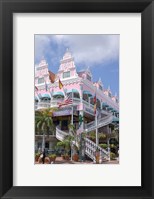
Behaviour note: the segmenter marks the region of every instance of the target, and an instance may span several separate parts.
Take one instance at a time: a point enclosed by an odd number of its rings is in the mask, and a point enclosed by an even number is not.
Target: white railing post
[[[88,156],[95,162],[96,160],[95,153],[97,149],[99,150],[100,154],[100,159],[103,159],[103,157],[106,157],[108,160],[109,156],[109,155],[107,151],[98,146],[92,141],[87,138],[85,138],[85,148],[86,146],[85,152],[87,155]]]

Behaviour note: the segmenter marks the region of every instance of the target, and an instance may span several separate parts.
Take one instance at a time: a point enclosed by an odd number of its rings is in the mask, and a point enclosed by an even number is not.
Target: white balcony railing
[[[58,107],[58,103],[63,101],[63,99],[55,99],[57,100],[53,99],[55,100],[51,100],[51,102],[36,102],[35,105],[35,110],[43,108]],[[90,110],[90,114],[93,114],[94,116],[94,105],[93,105],[88,102],[84,100],[82,100],[79,98],[73,98],[73,105],[75,106],[81,104],[79,103],[83,103],[84,107],[89,109]],[[102,113],[107,115],[111,113],[109,111],[101,110]]]
[[[87,138],[84,138],[85,142],[85,154],[95,162],[96,161],[96,157],[95,154],[96,156],[96,151],[100,153],[100,159],[104,160],[103,159],[109,160],[109,152],[103,149],[99,146],[94,143],[94,142]]]
[[[97,128],[100,128],[109,124],[113,121],[113,116],[112,115],[108,115],[108,116],[100,118],[99,120],[98,118],[97,124]],[[87,132],[88,132],[92,131],[96,129],[96,121],[93,121],[87,124],[85,124],[86,133]]]
[[[59,126],[57,126],[56,129],[56,138],[61,141],[63,141],[66,137],[67,135],[68,137],[69,133],[61,130]]]
[[[37,105],[35,104],[36,109],[47,108],[51,107],[50,106],[50,103],[48,102],[38,102]]]

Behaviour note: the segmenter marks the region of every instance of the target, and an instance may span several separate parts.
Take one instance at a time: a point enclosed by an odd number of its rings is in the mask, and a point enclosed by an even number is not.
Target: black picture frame
[[[87,0],[83,1],[77,0],[72,1],[70,0],[0,0],[0,198],[54,198],[58,199],[63,198],[107,198],[139,198],[154,198],[153,187],[154,189],[154,149],[153,151],[154,143],[154,117],[154,2],[150,0]],[[14,187],[13,184],[13,13],[46,13],[48,12],[65,12],[83,12],[96,13],[100,12],[109,13],[141,13],[142,37],[141,41],[142,47],[141,61],[142,63],[142,73],[141,77],[142,81],[142,105],[141,110],[142,114],[141,118],[142,128],[142,164],[142,187],[70,187]],[[129,171],[129,164],[128,166],[128,173]]]

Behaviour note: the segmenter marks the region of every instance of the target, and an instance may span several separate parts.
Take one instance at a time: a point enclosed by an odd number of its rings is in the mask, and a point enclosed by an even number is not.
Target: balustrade
[[[61,141],[62,141],[66,138],[65,137],[69,135],[69,133],[67,132],[62,131],[58,125],[56,128],[56,138]]]
[[[111,115],[109,115],[100,119],[98,119],[97,124],[98,129],[99,128],[103,126],[107,125],[112,122],[113,116]],[[85,126],[86,132],[92,131],[92,130],[96,129],[96,121],[93,121],[87,124],[85,124]]]
[[[96,161],[96,159],[95,155],[96,151],[99,151],[100,155],[101,160],[102,159],[104,158],[109,159],[109,155],[108,151],[107,151],[103,149],[99,146],[98,146],[92,141],[87,138],[85,138],[85,151],[86,155],[92,159],[94,161]]]
[[[58,103],[63,101],[63,99],[54,99],[49,102],[41,102],[35,103],[35,109],[43,108],[56,107],[58,106]],[[94,106],[90,103],[84,100],[82,100],[82,102],[84,105],[84,106],[88,108],[92,111],[94,110]],[[81,104],[81,102],[80,98],[73,98],[73,103],[74,105],[78,105],[80,102]],[[103,112],[101,113],[108,114],[109,114],[109,112],[104,110],[100,110]]]

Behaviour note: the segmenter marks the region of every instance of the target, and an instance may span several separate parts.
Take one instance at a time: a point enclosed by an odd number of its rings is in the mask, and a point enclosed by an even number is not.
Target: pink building
[[[73,99],[73,103],[74,104],[59,108],[59,111],[55,112],[53,119],[56,125],[56,135],[57,139],[62,140],[64,135],[68,132],[68,124],[72,122],[75,126],[78,134],[83,132],[87,132],[87,133],[96,129],[96,124],[94,110],[94,101],[93,99],[96,94],[97,100],[97,108],[98,122],[97,120],[98,133],[103,127],[103,131],[110,132],[110,126],[114,124],[119,121],[119,102],[117,96],[112,95],[111,88],[105,89],[101,80],[101,78],[96,82],[92,82],[92,75],[89,69],[83,71],[77,72],[75,63],[73,58],[69,50],[67,49],[60,63],[59,70],[57,71],[55,83],[51,83],[49,77],[48,69],[48,65],[43,57],[40,63],[35,69],[35,109],[37,110],[41,108],[52,107],[58,107],[58,103],[64,100],[66,96],[68,96]],[[84,118],[84,122],[79,126],[79,116],[81,116]],[[63,85],[62,89],[59,88],[59,78]]]

